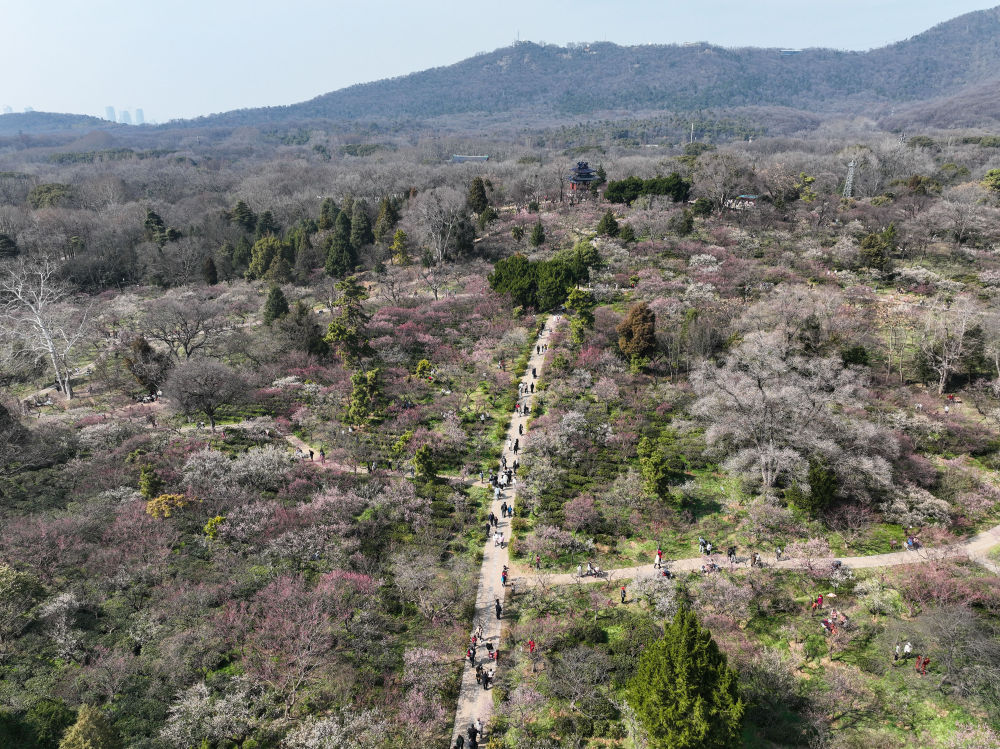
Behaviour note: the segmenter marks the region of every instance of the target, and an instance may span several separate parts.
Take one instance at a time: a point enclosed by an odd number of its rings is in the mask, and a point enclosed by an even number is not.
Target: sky
[[[819,0],[533,0],[508,0],[486,4],[460,0],[172,0],[156,3],[146,0],[0,0],[0,20],[5,33],[0,49],[0,107],[104,116],[105,106],[129,110],[142,107],[147,122],[191,117],[240,108],[290,104],[347,86],[448,64],[522,40],[549,43],[608,41],[623,44],[709,42],[725,46],[812,47],[864,50],[900,41],[964,13],[996,6],[998,0]]]

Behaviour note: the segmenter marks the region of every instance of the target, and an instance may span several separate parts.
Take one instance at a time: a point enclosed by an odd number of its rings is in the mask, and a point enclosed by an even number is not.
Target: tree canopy
[[[709,631],[701,627],[693,611],[683,608],[678,610],[661,639],[646,647],[639,660],[635,673],[627,686],[626,697],[650,739],[650,746],[656,749],[734,749],[742,745],[740,730],[745,707],[738,693],[737,673],[728,665],[726,656],[720,652]]]

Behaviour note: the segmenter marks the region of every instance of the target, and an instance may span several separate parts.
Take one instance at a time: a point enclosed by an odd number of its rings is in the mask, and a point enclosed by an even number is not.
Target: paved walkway
[[[474,627],[481,622],[484,632],[484,640],[499,648],[502,622],[495,616],[495,600],[500,599],[503,603],[505,591],[501,583],[501,573],[504,566],[509,564],[508,543],[511,536],[509,519],[501,519],[497,528],[503,532],[504,547],[495,546],[493,537],[487,538],[477,591]],[[476,682],[474,666],[465,659],[461,687],[458,699],[455,723],[450,746],[454,746],[459,733],[464,734],[478,717],[485,727],[493,713],[493,696],[491,690],[485,690]],[[551,333],[561,321],[560,316],[552,316],[547,322],[533,346],[526,371],[520,382],[529,388],[533,381],[532,368],[541,374],[546,351],[535,353],[535,347],[540,347],[548,342]],[[514,415],[506,436],[511,442],[520,438],[522,447],[526,437],[519,434],[519,425],[527,426],[528,416]],[[501,514],[500,506],[504,501],[513,505],[516,494],[516,486],[505,489],[491,505],[492,512],[499,518]],[[487,672],[495,670],[484,647],[478,647],[475,662],[481,664]],[[511,465],[515,456],[505,445],[503,453]],[[530,394],[518,402],[526,402],[533,408],[534,396]],[[505,653],[500,653],[500,661],[504,660]]]
[[[915,551],[904,551],[869,556],[816,558],[809,560],[798,558],[788,558],[777,562],[771,556],[763,560],[768,568],[802,569],[811,565],[818,569],[829,569],[834,559],[840,560],[846,568],[872,568],[924,563],[930,561],[955,558],[967,558],[995,573],[1000,573],[1000,567],[985,555],[990,549],[1000,544],[1000,526],[995,526],[961,543],[935,548],[921,548]],[[608,570],[603,577],[586,576],[580,577],[575,573],[539,574],[521,569],[515,570],[513,580],[528,587],[539,587],[569,584],[655,577],[662,573],[654,567],[652,558],[649,564]],[[668,561],[666,565],[672,572],[689,571],[698,571],[709,559],[705,556]],[[724,555],[715,554],[711,558],[724,570],[731,566]],[[743,562],[736,565],[734,569],[748,569],[745,556]]]

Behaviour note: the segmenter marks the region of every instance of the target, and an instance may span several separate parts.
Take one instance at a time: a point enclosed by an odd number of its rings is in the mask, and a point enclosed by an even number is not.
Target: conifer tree
[[[615,237],[619,234],[619,225],[611,210],[607,210],[600,221],[597,227],[597,234],[606,236]]]
[[[146,217],[144,221],[144,235],[147,240],[155,242],[162,245],[164,236],[166,232],[166,227],[164,221],[156,212],[151,209],[147,209]]]
[[[630,309],[626,317],[618,327],[617,332],[619,336],[618,343],[620,349],[624,355],[632,359],[639,359],[651,356],[655,352],[657,345],[655,335],[655,314],[645,302],[639,302]]]
[[[347,419],[351,424],[360,425],[376,420],[382,416],[382,399],[380,373],[379,367],[362,372],[355,372],[351,377],[352,388],[347,415]]]
[[[589,292],[575,287],[569,292],[566,302],[566,307],[575,314],[571,324],[572,337],[575,342],[580,343],[585,339],[588,330],[593,328],[595,318],[593,311],[597,304]]]
[[[532,229],[529,240],[532,247],[537,247],[544,243],[546,239],[544,229],[540,220],[538,220]]]
[[[287,299],[279,286],[272,286],[269,292],[262,311],[262,319],[265,325],[269,325],[276,320],[288,314],[289,310],[289,305]]]
[[[210,256],[205,258],[202,268],[202,273],[205,283],[210,286],[216,285],[218,282],[218,271],[214,259]]]
[[[326,198],[321,202],[320,215],[318,225],[319,229],[326,230],[332,228],[340,209],[332,198]]]
[[[17,256],[20,251],[16,243],[9,235],[0,232],[0,258],[12,258]]]
[[[435,457],[431,447],[425,444],[418,448],[415,453],[413,460],[414,471],[422,478],[426,480],[431,480],[435,478],[437,469]]]
[[[740,728],[745,706],[739,697],[736,672],[728,666],[726,656],[720,652],[709,631],[701,627],[692,611],[682,608],[676,614],[661,639],[647,646],[639,660],[636,671],[626,688],[626,697],[648,735],[652,749],[735,749],[742,746]]]
[[[489,201],[486,192],[484,180],[480,177],[475,177],[469,187],[466,204],[469,210],[479,215],[489,207]]]
[[[246,278],[252,280],[262,278],[267,272],[276,258],[284,254],[285,248],[282,242],[272,234],[268,234],[255,242],[251,250],[251,256]]]
[[[355,251],[363,247],[374,243],[374,238],[371,227],[371,223],[367,211],[367,206],[363,200],[358,200],[354,204],[350,219],[351,223],[350,242]]]
[[[335,278],[346,276],[352,272],[356,264],[356,256],[351,243],[351,219],[341,210],[335,221],[333,232],[328,241],[325,267],[326,273]]]
[[[245,231],[249,233],[254,231],[257,221],[257,217],[244,200],[239,200],[231,213],[231,220],[238,225]]]
[[[83,704],[79,710],[76,722],[65,733],[59,745],[59,749],[120,749],[121,744],[115,732],[103,714],[98,708]]]
[[[383,242],[390,236],[399,220],[399,212],[397,202],[395,198],[384,197],[380,202],[377,216],[374,227],[374,236],[376,241]]]
[[[408,250],[408,239],[407,235],[403,229],[397,229],[394,234],[393,241],[389,248],[392,255],[393,262],[401,266],[409,265],[411,261]]]
[[[275,220],[271,211],[267,210],[260,215],[256,223],[256,236],[258,239],[269,235],[280,235],[280,227]]]
[[[250,262],[252,251],[252,246],[249,241],[245,236],[241,236],[237,241],[232,253],[232,264],[235,271],[240,272],[247,268]]]
[[[146,464],[141,467],[140,474],[140,493],[147,499],[151,499],[159,495],[165,484],[155,471],[152,465]]]
[[[335,347],[346,360],[355,362],[370,353],[369,341],[364,337],[363,328],[370,319],[362,304],[368,297],[367,290],[353,277],[349,277],[337,283],[336,287],[341,294],[338,304],[340,312],[329,324],[325,340],[329,344]]]

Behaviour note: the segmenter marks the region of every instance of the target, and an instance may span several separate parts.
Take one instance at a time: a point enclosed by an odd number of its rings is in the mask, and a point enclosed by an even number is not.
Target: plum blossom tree
[[[709,425],[705,440],[727,458],[726,467],[748,476],[756,476],[766,493],[783,480],[795,482],[805,492],[810,491],[808,480],[810,461],[820,460],[836,474],[838,494],[869,501],[872,491],[885,491],[893,485],[890,461],[899,449],[891,435],[868,422],[849,416],[845,410],[856,405],[864,383],[859,372],[844,367],[839,358],[805,357],[793,354],[778,335],[758,332],[730,352],[723,368],[706,363],[691,378],[699,398],[692,408],[695,414]]]

